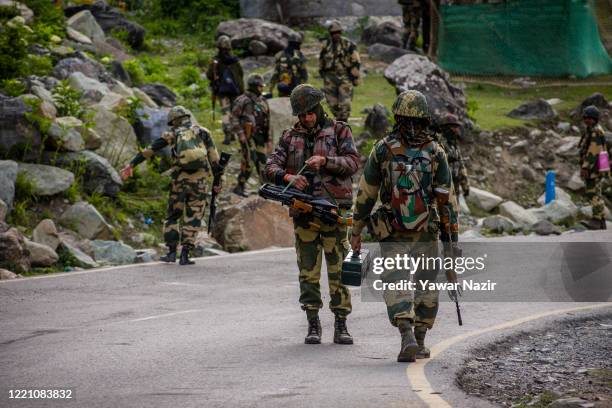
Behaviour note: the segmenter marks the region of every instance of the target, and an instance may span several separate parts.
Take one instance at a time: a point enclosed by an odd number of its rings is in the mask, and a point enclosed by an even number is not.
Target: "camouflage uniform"
[[[419,35],[419,29],[421,21],[422,13],[421,0],[398,0],[402,8],[402,15],[404,27],[403,42],[403,46],[405,49],[416,50],[416,41]]]
[[[275,66],[273,75],[270,81],[272,87],[278,84],[278,92],[280,97],[288,97],[297,85],[307,82],[308,78],[308,74],[306,66],[306,59],[302,52],[298,49],[288,47],[284,50],[279,52],[275,55]]]
[[[264,180],[263,172],[266,162],[267,150],[267,145],[269,141],[269,109],[266,99],[260,95],[259,96],[249,90],[244,94],[237,98],[233,105],[231,121],[234,134],[239,135],[244,134],[247,139],[247,143],[240,142],[241,146],[242,157],[240,173],[238,179],[238,183],[244,185],[252,173],[253,162],[257,170],[260,181]],[[251,127],[251,135],[245,135],[245,127]]]
[[[580,148],[580,161],[581,169],[586,173],[585,184],[585,194],[587,198],[592,206],[592,218],[599,221],[604,221],[604,211],[605,205],[602,196],[602,182],[607,173],[598,172],[597,164],[599,153],[606,150],[606,145],[605,134],[600,124],[590,127],[586,127],[582,135],[579,146]]]
[[[453,183],[456,189],[455,191],[458,196],[459,192],[459,185],[464,193],[469,193],[469,181],[466,168],[464,163],[465,161],[461,153],[461,151],[456,141],[457,136],[449,130],[445,130],[443,133],[444,136],[441,141],[442,146],[447,156],[448,163],[451,171]]]
[[[167,217],[164,227],[164,239],[168,248],[175,248],[180,241],[183,246],[193,247],[195,238],[201,227],[201,221],[205,211],[207,190],[206,179],[212,172],[216,172],[219,159],[219,155],[209,132],[206,128],[196,125],[192,125],[189,118],[183,118],[179,125],[173,127],[140,153],[135,156],[131,163],[133,168],[159,151],[169,145],[173,152],[174,165],[171,171],[172,182],[169,195]],[[208,162],[201,168],[194,171],[183,170],[178,164],[176,154],[177,134],[186,129],[191,128],[195,136],[201,138],[206,150]]]
[[[324,82],[324,86],[323,90],[328,104],[332,112],[337,120],[347,121],[350,115],[353,92],[353,86],[358,86],[360,79],[360,57],[355,44],[342,36],[340,40],[336,45],[330,38],[326,40],[321,51],[319,59],[319,72]]]
[[[280,185],[284,183],[285,174],[297,174],[307,159],[314,155],[327,157],[326,165],[310,180],[309,193],[338,204],[340,208],[349,209],[352,204],[352,183],[351,176],[357,171],[360,160],[348,125],[325,118],[315,129],[310,130],[303,127],[299,121],[292,129],[285,130],[276,149],[267,160],[266,173],[269,179]],[[327,225],[315,218],[291,213],[294,219],[295,241],[299,271],[300,291],[300,302],[309,317],[316,316],[323,304],[320,291],[321,253],[323,251],[327,265],[330,296],[329,307],[338,318],[345,318],[351,311],[351,302],[349,289],[340,283],[340,274],[344,252],[343,242],[346,238],[347,228],[341,225]]]

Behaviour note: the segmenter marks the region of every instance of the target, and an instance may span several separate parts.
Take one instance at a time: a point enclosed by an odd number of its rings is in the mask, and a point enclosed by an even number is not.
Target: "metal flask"
[[[341,274],[341,283],[345,285],[354,286],[361,286],[362,281],[365,277],[370,266],[371,261],[369,251],[366,249],[362,249],[357,252],[349,251],[349,252],[343,262]]]

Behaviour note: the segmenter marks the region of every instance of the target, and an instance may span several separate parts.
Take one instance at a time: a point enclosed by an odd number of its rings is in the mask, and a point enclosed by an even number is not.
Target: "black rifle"
[[[222,152],[218,164],[218,170],[215,175],[213,181],[210,206],[210,209],[208,221],[208,233],[210,234],[212,231],[215,217],[216,213],[216,200],[217,194],[214,190],[214,188],[220,185],[222,175],[223,175],[225,168],[231,157],[231,154],[226,152]]]
[[[259,195],[265,199],[277,201],[303,214],[311,214],[319,219],[328,225],[334,225],[338,224],[352,226],[352,217],[343,217],[338,214],[339,207],[322,198],[312,196],[294,188],[286,188],[266,183],[259,188]]]
[[[445,223],[440,223],[440,240],[442,240],[444,256],[452,258],[454,264],[455,259],[462,256],[462,249],[458,247],[457,242],[453,242],[450,227],[450,222]],[[462,326],[462,319],[459,301],[459,296],[461,296],[461,291],[453,289],[447,291],[450,299],[455,303],[458,322],[458,326]],[[454,269],[446,269],[445,272],[447,279],[449,283],[457,284],[458,280],[457,275]],[[441,217],[448,219],[447,217]]]

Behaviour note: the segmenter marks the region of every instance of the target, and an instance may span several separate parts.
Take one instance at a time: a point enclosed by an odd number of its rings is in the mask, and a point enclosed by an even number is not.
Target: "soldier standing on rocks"
[[[592,105],[584,108],[582,115],[583,121],[585,128],[579,143],[580,155],[580,174],[585,183],[585,194],[592,207],[592,217],[590,220],[581,222],[589,229],[606,229],[605,212],[605,205],[602,195],[602,184],[603,178],[609,175],[609,171],[600,170],[599,165],[599,154],[606,152],[606,145],[605,134],[602,128],[599,124],[600,113],[597,107]]]
[[[404,32],[402,40],[403,42],[403,48],[414,51],[417,51],[416,42],[419,35],[419,28],[421,24],[421,17],[422,13],[421,6],[421,0],[398,0],[398,1],[402,8],[402,16],[404,27]]]
[[[361,249],[361,234],[367,223],[370,231],[380,243],[382,257],[393,258],[399,255],[438,257],[439,219],[438,209],[448,206],[452,180],[446,156],[441,146],[435,142],[428,131],[430,116],[425,96],[418,91],[410,90],[400,93],[392,108],[397,123],[389,135],[375,144],[366,162],[360,181],[354,213],[354,222],[351,239],[352,250],[357,251]],[[408,290],[385,290],[383,296],[387,307],[388,317],[392,325],[398,327],[401,335],[401,346],[397,362],[409,362],[429,357],[429,351],[424,344],[426,332],[432,328],[438,311],[438,290],[422,290],[418,281],[436,282],[438,271],[434,265],[427,265],[415,271],[416,290],[414,294]],[[396,283],[409,280],[411,271],[393,268],[383,272],[381,276],[383,283]],[[383,205],[375,212],[371,212],[379,196]]]
[[[441,130],[443,136],[441,143],[446,153],[452,176],[453,184],[455,189],[457,201],[459,201],[460,186],[465,198],[469,195],[469,181],[464,159],[457,142],[462,130],[462,124],[455,114],[447,113],[443,118],[440,124]]]
[[[269,134],[270,111],[266,100],[262,95],[265,86],[263,77],[258,74],[251,74],[247,80],[247,91],[236,99],[233,105],[231,121],[233,133],[238,135],[241,147],[242,159],[238,183],[233,190],[235,194],[246,197],[245,184],[250,176],[254,163],[261,183],[265,178],[263,172],[265,167],[267,154],[271,149],[271,140]]]
[[[339,22],[332,22],[328,29],[330,36],[324,43],[319,58],[319,73],[324,82],[324,86],[323,90],[328,104],[336,120],[347,122],[350,115],[353,92],[353,86],[358,86],[360,83],[360,57],[355,44],[346,38],[342,36],[342,28]]]
[[[290,97],[293,113],[299,120],[292,128],[284,131],[278,145],[267,161],[266,174],[276,185],[291,185],[316,197],[322,197],[339,206],[342,211],[352,207],[352,176],[359,167],[360,157],[355,147],[350,127],[346,123],[332,120],[327,117],[321,104],[324,96],[321,91],[308,84],[296,86]],[[353,339],[347,330],[346,319],[352,309],[349,289],[340,283],[340,274],[345,251],[347,228],[343,224],[329,225],[308,214],[298,214],[291,211],[293,217],[300,287],[300,302],[308,320],[308,333],[305,339],[305,344],[320,344],[322,331],[318,314],[323,305],[320,287],[321,264],[323,252],[327,265],[330,299],[329,306],[335,316],[334,344],[353,344]],[[305,164],[315,173],[311,179],[298,174]]]
[[[124,180],[132,176],[134,167],[152,156],[158,151],[167,146],[171,146],[173,159],[171,190],[169,196],[167,217],[164,227],[164,240],[168,249],[168,254],[160,258],[163,262],[176,262],[177,248],[180,241],[182,245],[180,257],[180,265],[189,265],[195,263],[189,259],[189,252],[194,246],[196,236],[201,227],[201,222],[206,205],[206,180],[211,173],[216,174],[221,170],[218,164],[219,156],[209,131],[205,128],[198,125],[192,124],[190,114],[183,106],[174,106],[168,114],[168,125],[172,128],[165,132],[148,147],[136,155],[128,165],[121,170],[121,176]],[[216,193],[221,190],[221,185],[215,188]]]
[[[240,95],[244,93],[243,71],[238,58],[231,53],[232,49],[230,37],[222,34],[217,40],[216,44],[218,49],[218,53],[210,64],[206,75],[211,84],[213,100],[217,99],[220,105],[222,114],[222,124],[224,135],[224,139],[223,144],[228,145],[236,138],[231,132],[230,116],[233,101]]]
[[[296,33],[291,33],[289,37],[288,46],[282,51],[278,52],[275,56],[275,67],[273,75],[270,81],[270,93],[273,93],[274,86],[277,86],[279,97],[288,97],[297,85],[307,82],[308,78],[308,72],[306,66],[306,59],[300,49],[302,41],[302,37]]]

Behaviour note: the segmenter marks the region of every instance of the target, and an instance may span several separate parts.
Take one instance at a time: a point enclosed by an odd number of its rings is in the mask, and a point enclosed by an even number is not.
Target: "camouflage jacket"
[[[188,121],[182,126],[176,127],[163,133],[160,138],[155,140],[146,148],[132,159],[131,164],[134,167],[147,159],[152,157],[156,152],[168,146],[172,149],[172,154],[175,164],[172,169],[172,176],[176,177],[183,172],[176,164],[176,153],[175,149],[176,143],[176,132],[186,127],[192,127],[202,139],[207,151],[207,156],[210,167],[207,166],[201,170],[206,174],[210,174],[211,169],[215,175],[218,169],[219,154],[211,137],[209,130],[198,125],[191,125]]]
[[[232,131],[236,134],[240,134],[245,132],[245,124],[252,124],[252,129],[251,136],[259,143],[266,143],[269,139],[269,123],[270,113],[268,104],[265,98],[257,95],[250,91],[248,91],[237,98],[232,105],[232,110],[231,121]]]
[[[302,127],[299,122],[292,128],[284,131],[274,152],[268,157],[265,172],[269,179],[280,185],[284,184],[283,178],[287,174],[297,174],[304,165],[305,161],[313,155],[319,155],[327,158],[326,164],[319,172],[315,174],[308,192],[318,197],[323,197],[338,204],[341,208],[350,208],[352,204],[352,176],[358,169],[360,162],[360,156],[356,149],[350,128],[346,123],[326,119],[323,128],[318,126],[314,131],[309,131]]]
[[[467,174],[467,171],[461,151],[458,145],[453,141],[449,141],[446,137],[442,137],[441,142],[442,146],[445,151],[452,176],[453,183],[458,190],[459,185],[464,192],[469,190],[469,182]]]
[[[599,153],[606,150],[606,145],[605,134],[601,126],[598,124],[591,128],[587,128],[583,131],[581,139],[578,146],[580,150],[580,162],[581,168],[586,170],[588,174],[587,178],[589,179],[602,177],[605,174],[598,172],[597,164]]]
[[[206,75],[208,80],[210,81],[213,93],[217,93],[216,89],[219,88],[217,84],[226,68],[230,70],[235,81],[240,91],[240,94],[244,93],[244,77],[243,70],[238,58],[231,56],[231,58],[224,60],[221,56],[217,55],[209,65]]]
[[[394,155],[401,151],[403,156],[407,158],[423,157],[429,160],[423,162],[426,166],[423,170],[422,187],[425,201],[429,207],[435,207],[434,189],[438,188],[450,192],[452,180],[445,152],[439,144],[432,140],[420,146],[414,147],[408,147],[399,141],[395,134],[392,133],[375,144],[364,166],[364,170],[360,179],[353,217],[353,235],[359,235],[367,224],[367,220],[379,197],[381,202],[384,207],[390,208],[392,193],[392,168]],[[431,212],[429,216],[436,216]],[[430,220],[437,223],[439,220]]]
[[[273,74],[270,80],[270,84],[274,85],[280,82],[284,82],[288,85],[295,86],[299,84],[307,82],[308,78],[308,72],[306,66],[306,58],[300,50],[292,50],[291,55],[286,50],[278,52],[275,56],[275,66]]]
[[[355,44],[343,36],[338,44],[334,44],[331,39],[327,39],[324,43],[319,58],[319,72],[322,77],[338,81],[347,80],[351,81],[354,85],[358,84],[360,77],[360,57]]]

